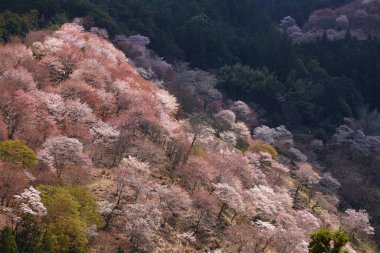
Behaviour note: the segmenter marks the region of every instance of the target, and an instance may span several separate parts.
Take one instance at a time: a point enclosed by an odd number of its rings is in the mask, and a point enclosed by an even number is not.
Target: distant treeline
[[[295,45],[277,29],[276,22],[280,16],[292,15],[303,22],[314,8],[338,5],[346,1],[342,0],[332,1],[291,1],[281,1],[281,5],[274,1],[257,1],[273,18],[269,17],[251,0],[232,1],[228,0],[107,0],[40,0],[34,1],[7,0],[0,2],[0,40],[7,41],[11,34],[25,35],[29,30],[36,28],[53,28],[57,25],[70,20],[75,17],[92,17],[86,19],[89,27],[93,25],[107,29],[111,36],[118,34],[134,35],[141,34],[150,38],[151,48],[168,61],[174,63],[179,60],[190,62],[192,66],[217,73],[220,81],[219,87],[230,97],[247,101],[257,105],[267,123],[272,125],[285,124],[293,130],[311,131],[324,140],[339,125],[343,123],[345,117],[356,117],[357,109],[369,103],[371,109],[380,107],[380,42],[375,40],[356,41],[348,32],[345,40],[330,42],[325,37],[313,43],[302,45]]]

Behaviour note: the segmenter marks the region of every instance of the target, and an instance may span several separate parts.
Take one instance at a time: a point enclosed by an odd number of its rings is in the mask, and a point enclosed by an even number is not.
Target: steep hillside
[[[345,247],[351,252],[375,252],[370,237],[373,233],[367,211],[348,209],[343,213],[338,211],[339,197],[334,193],[340,185],[330,174],[320,174],[295,147],[292,134],[283,127],[273,129],[263,126],[255,129],[253,140],[247,125],[256,126],[254,111],[241,101],[225,103],[221,94],[211,84],[213,77],[205,72],[188,69],[180,73],[145,51],[146,38],[139,36],[117,38],[118,46],[134,57],[135,64],[108,41],[105,29],[93,28],[88,33],[77,23],[67,23],[55,32],[37,31],[29,33],[24,43],[0,45],[0,161],[0,225],[3,230],[1,234],[0,249],[6,252],[202,252],[308,252],[309,241],[311,252],[318,252],[319,238],[328,237],[328,245],[335,235],[335,248],[351,239],[352,243]],[[158,81],[147,81],[164,74],[171,75],[171,82],[166,84],[182,104]],[[310,238],[310,234],[323,227],[336,231],[342,226],[350,237],[339,231],[335,234],[328,230],[321,230]],[[150,69],[142,68],[150,64]]]
[[[306,23],[302,27],[302,29],[298,28],[296,24],[286,29],[293,38],[298,42],[309,42],[321,37],[326,33],[328,39],[333,40],[344,39],[346,35],[347,31],[349,31],[350,35],[360,40],[365,40],[370,37],[375,38],[380,38],[380,2],[376,0],[357,0],[335,8],[325,8],[314,10],[309,17]]]
[[[280,0],[255,0],[260,7],[269,15],[275,20],[279,20],[286,16],[290,16],[294,17],[297,22],[301,24],[306,23],[310,14],[314,11],[318,9],[325,8],[335,8],[340,6],[353,0]]]

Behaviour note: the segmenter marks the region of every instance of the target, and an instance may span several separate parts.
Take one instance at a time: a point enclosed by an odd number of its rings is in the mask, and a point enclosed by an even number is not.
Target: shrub
[[[17,253],[20,251],[18,251],[15,239],[15,237],[10,227],[6,227],[0,234],[0,252],[9,253]]]
[[[36,164],[37,162],[36,153],[29,147],[23,142],[19,140],[8,140],[0,143],[0,160],[9,163],[17,164],[21,164],[24,166],[31,166]]]
[[[43,185],[38,187],[41,193],[42,202],[44,203],[48,213],[46,218],[47,224],[47,231],[51,236],[54,242],[54,250],[57,252],[75,252],[82,253],[86,252],[86,247],[88,243],[86,228],[96,225],[97,227],[101,227],[104,224],[96,210],[96,203],[92,194],[83,188],[68,188],[53,186],[47,186]]]
[[[199,156],[204,156],[202,155],[206,152],[205,151],[201,144],[199,143],[195,143],[193,147],[193,149],[194,155]]]
[[[316,253],[325,252],[338,253],[342,252],[342,249],[346,244],[349,240],[349,238],[346,233],[342,230],[339,230],[335,232],[329,230],[324,228],[323,228],[311,234],[311,241],[309,245],[309,253]]]
[[[279,157],[278,153],[274,147],[270,145],[260,142],[254,142],[249,148],[250,151],[255,152],[263,152],[271,154],[274,159],[277,159]]]

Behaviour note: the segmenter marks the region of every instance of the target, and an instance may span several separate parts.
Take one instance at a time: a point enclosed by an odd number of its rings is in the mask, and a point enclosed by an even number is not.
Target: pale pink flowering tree
[[[8,90],[15,91],[21,89],[25,91],[30,91],[34,89],[36,89],[36,84],[34,80],[32,75],[23,67],[16,67],[18,68],[14,68],[8,69],[0,75],[0,86],[2,86],[1,91],[5,88],[10,89]]]
[[[19,206],[21,213],[25,215],[29,214],[35,216],[44,216],[48,213],[44,205],[41,200],[40,193],[40,192],[31,186],[29,188],[24,190],[20,195],[15,195],[16,201]]]
[[[281,212],[286,212],[291,209],[293,200],[287,192],[280,189],[276,191],[270,187],[262,185],[258,185],[246,191],[245,192],[245,196],[248,214],[252,216],[258,216],[266,218],[276,218],[276,215]]]
[[[26,132],[34,128],[32,127],[35,126],[37,118],[37,103],[35,98],[29,93],[27,93],[22,90],[16,91],[12,101],[10,101],[4,109],[3,114],[5,124],[6,123],[8,131],[8,138],[13,139],[18,132]]]
[[[248,147],[251,140],[251,135],[250,131],[246,125],[246,124],[242,122],[237,122],[239,123],[234,124],[233,128],[233,132],[235,133],[238,147]]]
[[[165,112],[169,114],[174,115],[177,113],[179,106],[179,105],[176,98],[167,91],[163,89],[159,89],[156,91],[156,95],[159,99],[163,106]]]
[[[51,37],[42,42],[34,42],[32,47],[34,55],[35,55],[38,57],[49,55],[53,54],[59,51],[63,45],[64,44],[62,40],[57,38]]]
[[[87,42],[83,35],[84,35],[84,28],[81,26],[77,24],[73,23],[67,23],[63,25],[62,25],[60,29],[54,33],[54,36],[58,38],[64,42],[70,45],[74,45],[79,48],[81,48],[85,47]]]
[[[126,205],[124,213],[125,225],[125,233],[129,240],[131,244],[131,248],[132,252],[136,252],[136,250],[141,249],[151,250],[156,248],[157,244],[158,237],[158,233],[161,222],[161,212],[156,206],[149,204],[130,204]]]
[[[91,133],[95,144],[102,144],[106,146],[107,146],[111,145],[117,141],[120,135],[120,131],[106,123],[102,122],[100,122],[90,129],[90,133]]]
[[[83,146],[81,142],[76,139],[63,136],[59,136],[53,137],[47,139],[42,148],[38,153],[38,157],[40,161],[47,165],[56,175],[61,184],[62,183],[61,178],[62,174],[66,168],[72,166],[77,167],[85,166],[89,164],[87,157],[83,151]]]
[[[235,212],[234,217],[231,219],[233,220],[237,214],[239,212],[240,212],[244,211],[245,205],[242,197],[238,190],[228,184],[224,183],[217,183],[219,184],[214,184],[214,188],[215,188],[214,194],[218,197],[222,205],[221,206],[218,216],[219,219],[221,219],[223,214],[226,210],[228,208],[232,208]]]
[[[0,48],[0,59],[7,59],[5,60],[0,61],[0,73],[4,73],[7,70],[22,65],[26,62],[31,61],[33,57],[32,51],[24,45],[22,44],[3,44]]]
[[[63,113],[65,109],[65,102],[63,98],[58,94],[50,93],[39,91],[37,94],[40,100],[43,101],[47,108],[50,115],[54,116],[54,118],[58,121],[62,121],[63,119]]]
[[[96,88],[103,88],[103,89],[109,85],[107,84],[110,84],[112,79],[110,74],[103,64],[98,61],[99,60],[89,58],[79,63],[77,69],[71,74],[70,78],[74,79],[75,80],[80,80],[90,84]]]
[[[313,186],[319,183],[321,177],[315,172],[310,164],[303,162],[301,162],[297,164],[298,168],[295,172],[296,175],[299,179],[300,184],[298,184],[294,194],[295,204],[298,204],[299,194],[302,187],[304,187],[308,190],[309,198],[309,203],[314,195]]]
[[[219,133],[220,138],[229,145],[233,147],[235,147],[237,144],[237,137],[235,133],[231,131],[223,131]]]
[[[105,39],[108,39],[109,37],[107,30],[105,29],[100,28],[96,27],[91,27],[90,30],[90,32],[101,37]]]
[[[72,122],[74,122],[82,124],[90,125],[96,122],[96,117],[94,116],[93,111],[88,105],[77,100],[70,100],[68,101],[67,101],[64,109],[63,116],[66,119]]]
[[[119,167],[115,170],[116,178],[117,190],[116,194],[117,198],[117,205],[119,205],[121,201],[126,187],[128,187],[134,191],[131,197],[134,204],[136,202],[140,194],[144,192],[149,190],[149,185],[151,180],[150,175],[150,168],[149,164],[140,161],[134,157],[130,156],[127,158],[123,159]]]
[[[369,219],[370,219],[368,214],[366,210],[362,209],[358,211],[357,211],[353,209],[348,209],[345,211],[345,215],[346,214],[343,219],[343,224],[350,232],[350,237],[354,237],[356,233],[361,232],[363,232],[369,235],[373,235],[375,232],[374,228],[371,225]]]
[[[177,218],[182,219],[189,215],[192,203],[191,199],[189,195],[186,191],[179,187],[175,186],[168,187],[162,186],[158,186],[156,190],[160,198],[160,205],[172,215]]]
[[[306,210],[300,210],[296,211],[294,216],[298,227],[306,231],[307,234],[310,234],[315,231],[320,227],[319,221],[313,214]]]
[[[250,253],[259,253],[266,252],[267,249],[272,247],[276,239],[278,233],[278,229],[274,226],[266,222],[259,221],[253,225],[255,226],[243,224],[232,226],[226,229],[224,233],[226,237],[224,241],[227,252]]]
[[[231,130],[234,126],[236,118],[235,113],[229,110],[223,110],[214,115],[214,116],[216,123],[219,129],[223,131],[224,130]]]

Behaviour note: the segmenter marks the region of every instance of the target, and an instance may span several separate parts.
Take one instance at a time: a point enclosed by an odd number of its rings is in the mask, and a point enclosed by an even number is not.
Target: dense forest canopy
[[[228,80],[221,80],[220,87],[231,96],[255,103],[262,109],[268,124],[276,125],[282,123],[293,129],[310,128],[320,134],[331,134],[344,118],[357,116],[357,109],[369,103],[371,109],[378,108],[380,104],[378,99],[380,78],[379,74],[380,42],[376,40],[358,41],[347,36],[345,40],[330,42],[323,38],[317,41],[304,45],[296,45],[285,35],[280,32],[276,24],[282,16],[293,15],[302,23],[313,9],[321,7],[334,7],[346,1],[275,1],[256,1],[247,0],[237,1],[224,0],[192,1],[135,0],[119,1],[78,0],[28,1],[5,1],[0,4],[0,39],[8,40],[11,34],[25,35],[31,29],[47,27],[54,29],[54,26],[78,16],[88,16],[87,27],[95,25],[107,29],[110,35],[121,34],[133,35],[140,34],[149,37],[151,42],[150,47],[170,62],[181,60],[190,62],[192,66],[208,70],[226,71],[225,65],[230,66],[230,71],[238,71],[233,75],[239,75],[243,73],[232,65],[241,64],[257,72],[264,68],[269,70],[261,75],[268,75],[280,85],[264,85],[266,95],[264,100],[255,89],[244,89],[243,84]],[[258,6],[262,7],[270,16],[265,16]],[[313,74],[313,70],[323,73],[323,75]],[[237,78],[253,78],[244,75]],[[218,77],[227,77],[222,73]]]
[[[305,23],[308,19],[310,13],[317,9],[324,8],[331,8],[336,7],[351,1],[352,0],[254,0],[264,11],[267,14],[275,20],[278,20],[286,16],[291,16],[295,18],[297,22],[301,25]]]
[[[380,131],[380,43],[375,37],[359,41],[347,30],[341,31],[342,40],[332,41],[327,33],[306,43],[297,43],[283,28],[283,17],[291,14],[301,26],[316,8],[336,7],[348,1],[306,0],[271,1],[235,0],[40,0],[35,1],[3,0],[0,4],[0,58],[0,84],[0,252],[24,253],[121,252],[152,252],[176,248],[178,252],[250,252],[320,253],[322,248],[332,252],[377,252],[373,239],[380,245],[379,177]],[[288,17],[284,20],[295,24],[294,18]]]

